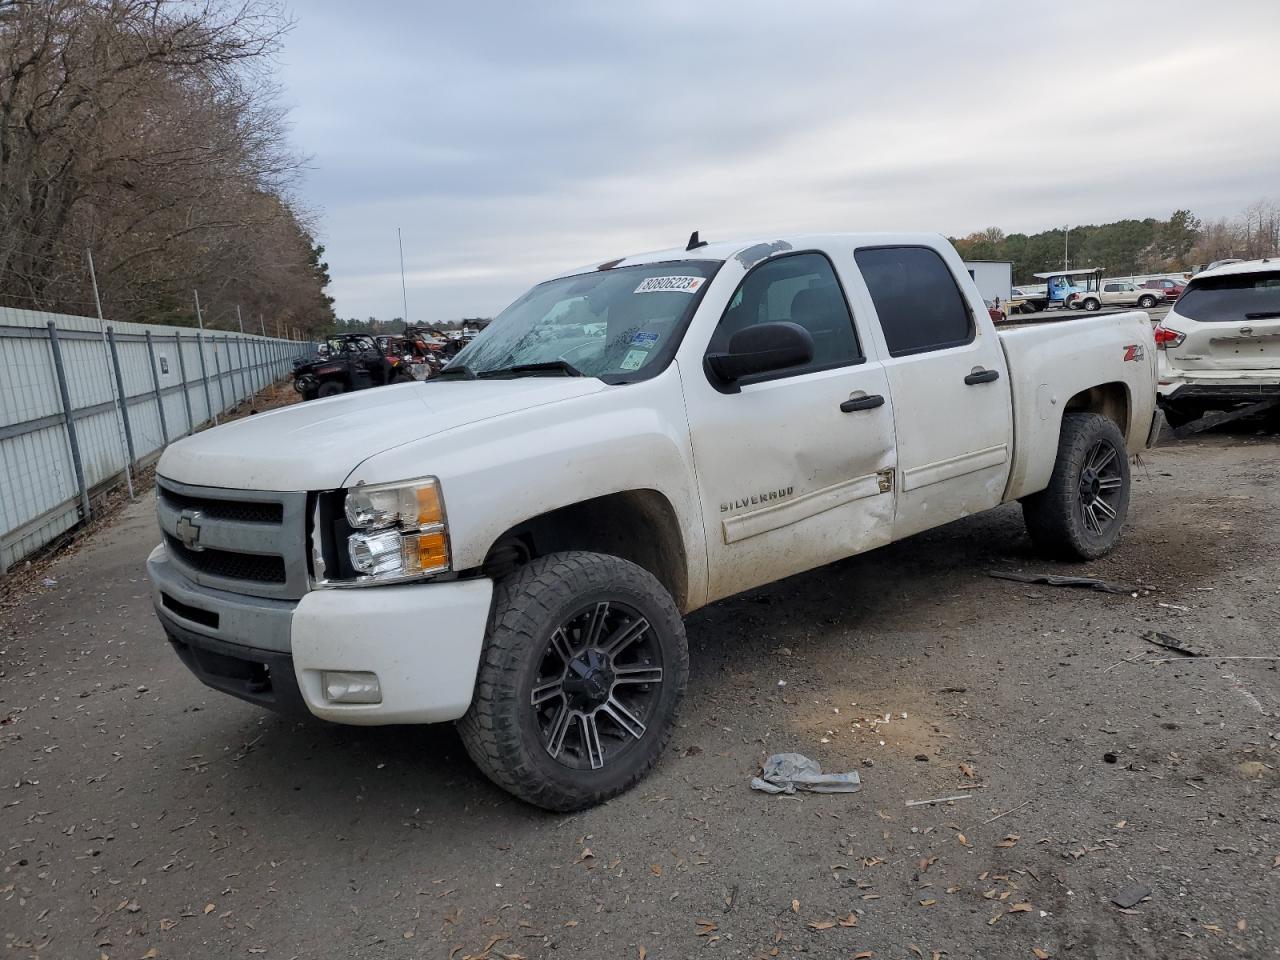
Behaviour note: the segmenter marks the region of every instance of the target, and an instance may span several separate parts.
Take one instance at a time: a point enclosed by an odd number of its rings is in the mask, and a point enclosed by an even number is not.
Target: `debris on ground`
[[[1152,887],[1142,884],[1133,884],[1124,888],[1112,898],[1112,903],[1124,909],[1131,908],[1152,894]]]
[[[1161,647],[1175,652],[1187,657],[1204,657],[1204,653],[1191,649],[1184,645],[1183,641],[1169,634],[1153,631],[1149,631],[1142,634],[1142,639]]]
[[[823,773],[819,763],[798,753],[784,753],[770,756],[763,765],[760,775],[752,778],[750,785],[752,789],[772,794],[793,794],[798,790],[820,793],[850,793],[860,790],[861,784],[858,772],[838,773]]]
[[[908,801],[904,804],[909,807],[944,803],[972,798],[972,794],[961,794],[951,796],[936,798]]]
[[[1092,577],[1045,574],[1026,574],[1008,571],[991,570],[987,572],[991,577],[1024,583],[1068,587],[1080,587],[1118,595],[1136,595],[1139,591],[1140,587],[1107,581]]]

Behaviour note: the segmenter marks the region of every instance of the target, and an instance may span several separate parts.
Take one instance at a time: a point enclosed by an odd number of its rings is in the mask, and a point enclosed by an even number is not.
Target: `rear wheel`
[[[341,382],[332,380],[321,383],[315,395],[320,398],[335,396],[345,392],[344,388]]]
[[[1118,542],[1126,517],[1130,494],[1130,469],[1123,436],[1113,420],[1097,414],[1067,414],[1063,419],[1057,458],[1048,488],[1023,500],[1024,519],[1032,540],[1038,550],[1055,558],[1073,560],[1090,560],[1107,554]]]
[[[1100,309],[1100,302],[1094,298],[1087,298],[1082,302],[1083,309],[1089,312],[1094,312]]]
[[[688,675],[688,653],[682,619],[669,594],[649,572],[615,556],[573,551],[538,558],[498,583],[473,703],[458,725],[464,744],[476,764],[496,784],[532,804],[559,812],[598,804],[630,788],[648,773],[669,740]]]

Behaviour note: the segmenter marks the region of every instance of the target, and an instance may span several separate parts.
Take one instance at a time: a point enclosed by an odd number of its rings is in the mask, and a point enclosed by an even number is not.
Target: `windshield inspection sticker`
[[[656,332],[636,332],[630,339],[629,344],[650,349],[657,343],[659,336]]]
[[[634,293],[671,292],[696,293],[705,282],[705,278],[696,276],[659,276],[648,278],[642,281],[636,289]]]
[[[648,351],[641,349],[633,349],[628,351],[620,366],[621,370],[632,371],[639,369],[644,363],[647,357]]]

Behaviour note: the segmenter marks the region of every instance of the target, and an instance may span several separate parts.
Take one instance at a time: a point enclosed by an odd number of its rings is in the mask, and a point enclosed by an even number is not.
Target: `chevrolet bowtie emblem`
[[[188,550],[199,551],[204,548],[199,544],[199,540],[203,515],[199,510],[186,509],[181,512],[175,531],[176,535]]]

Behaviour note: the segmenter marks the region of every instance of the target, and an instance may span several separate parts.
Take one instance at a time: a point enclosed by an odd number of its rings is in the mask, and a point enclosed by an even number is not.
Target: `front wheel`
[[[1092,560],[1109,553],[1118,541],[1126,518],[1130,495],[1130,469],[1124,438],[1114,421],[1101,415],[1074,413],[1063,417],[1057,458],[1048,488],[1022,500],[1025,524],[1038,551],[1055,558],[1070,560]]]
[[[670,738],[688,676],[688,652],[682,619],[670,595],[650,573],[630,562],[608,555],[574,551],[539,557],[498,583],[472,705],[457,727],[474,762],[493,782],[524,800],[549,810],[566,811],[592,806],[624,792],[648,774]]]
[[[1157,301],[1155,297],[1151,296],[1144,296],[1139,299],[1138,304],[1141,309],[1151,309],[1155,307]]]

